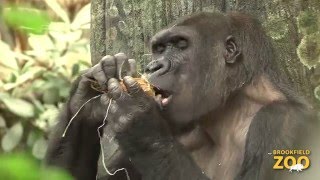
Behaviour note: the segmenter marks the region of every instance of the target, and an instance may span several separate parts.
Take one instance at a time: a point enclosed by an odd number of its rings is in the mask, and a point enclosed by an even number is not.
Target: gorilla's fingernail
[[[118,82],[118,80],[114,78],[110,78],[108,81],[108,85],[112,85],[110,84],[114,83]]]
[[[108,105],[110,100],[108,96],[106,95],[108,94],[103,94],[100,99],[100,102],[104,105]]]
[[[128,59],[127,58],[127,56],[123,53],[118,53],[115,55],[113,56],[117,58],[117,59],[122,58],[124,58],[120,60]]]
[[[125,76],[123,79],[123,80],[128,81],[134,81],[134,79],[130,76]]]
[[[110,84],[109,83],[108,90],[112,91],[117,89],[118,88],[118,84],[114,82]]]
[[[109,59],[114,57],[110,55],[109,55],[104,56],[101,60],[104,60]]]

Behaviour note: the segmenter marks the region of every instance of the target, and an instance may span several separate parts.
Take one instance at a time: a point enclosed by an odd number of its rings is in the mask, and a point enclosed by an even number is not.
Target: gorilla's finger
[[[144,94],[144,93],[141,87],[138,82],[131,77],[129,76],[127,76],[123,78],[124,85],[125,85],[127,89],[129,94],[135,96],[135,95],[140,96]]]
[[[116,58],[117,72],[117,77],[118,79],[122,79],[122,76],[125,76],[127,72],[128,72],[130,67],[129,68],[128,57],[123,53],[119,53],[113,56]]]
[[[90,90],[90,86],[93,80],[93,79],[86,77],[85,74],[82,74],[78,84],[77,91],[80,92],[84,92],[88,90],[89,88]]]
[[[111,78],[108,82],[108,91],[109,97],[115,100],[117,99],[122,95],[123,91],[120,84],[118,80],[114,78]]]
[[[103,94],[102,96],[101,94],[100,101],[102,105],[107,107],[109,105],[110,101],[110,99],[107,94]]]
[[[119,109],[119,108],[118,104],[114,101],[112,100],[110,108],[109,112],[110,110],[110,113],[115,114]]]
[[[109,108],[110,113],[114,114],[115,113],[118,111],[119,107],[115,101],[112,101],[111,97],[110,99],[109,96],[107,94],[103,94],[100,99],[101,104],[105,107],[108,107],[110,104],[110,110]]]
[[[130,119],[131,120],[127,115],[121,115],[118,120],[118,121],[113,124],[114,127],[113,128],[114,131],[118,133],[121,132],[122,132],[127,129],[130,123]]]
[[[104,73],[102,68],[102,64],[100,63],[97,64],[91,68],[90,68],[88,72],[84,74],[84,76],[90,79],[97,80],[99,85],[102,89],[103,90],[105,90],[107,88],[106,81],[107,83],[107,79]]]
[[[130,59],[128,60],[129,66],[129,73],[128,71],[127,76],[136,77],[137,77],[137,67],[135,59]]]
[[[116,66],[116,58],[113,56],[108,55],[104,56],[100,62],[102,64],[102,68],[104,72],[106,77],[108,78],[106,79],[115,78],[116,76],[116,71],[117,73]]]

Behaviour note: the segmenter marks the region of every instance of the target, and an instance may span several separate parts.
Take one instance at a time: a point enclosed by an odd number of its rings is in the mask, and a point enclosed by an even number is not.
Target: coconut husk
[[[138,78],[132,78],[135,80],[139,83],[144,92],[150,96],[155,96],[155,92],[152,85],[144,78],[142,77]],[[102,89],[99,85],[97,81],[93,81],[91,85],[91,87],[95,90],[103,93],[107,93],[107,91],[106,90],[102,90]],[[120,81],[121,86],[125,92],[126,91],[127,91],[126,87],[123,82],[123,80]]]

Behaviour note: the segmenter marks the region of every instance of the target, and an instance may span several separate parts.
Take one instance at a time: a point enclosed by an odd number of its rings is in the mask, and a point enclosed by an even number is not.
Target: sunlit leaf
[[[57,107],[53,105],[46,104],[44,105],[46,110],[42,113],[41,113],[39,118],[35,121],[36,125],[42,129],[46,130],[54,126],[56,122],[56,119],[59,113],[59,111]]]
[[[0,42],[0,69],[1,67],[1,66],[8,69],[9,70],[16,70],[18,69],[18,65],[16,59],[15,60],[15,55],[14,53],[7,44],[1,41]]]
[[[31,79],[32,79],[40,74],[45,70],[43,68],[38,66],[35,66],[31,68],[23,74],[19,76],[18,75],[16,81],[12,83],[8,83],[4,85],[4,89],[6,90],[10,90],[22,84]]]
[[[39,159],[43,159],[45,155],[47,147],[47,141],[42,137],[40,137],[34,144],[33,149],[32,147],[32,152],[33,156]]]
[[[81,9],[76,15],[71,25],[71,28],[75,30],[80,28],[85,29],[89,29],[90,27],[90,11],[91,5],[90,3],[88,4]]]
[[[33,117],[34,115],[34,108],[32,104],[24,100],[11,97],[2,97],[4,98],[0,98],[0,102],[1,101],[5,104],[8,109],[8,110],[17,115],[21,117],[28,118]]]
[[[22,137],[23,133],[23,128],[21,123],[17,123],[11,127],[3,137],[1,143],[2,149],[7,152],[8,152],[14,149],[19,143]]]
[[[69,24],[70,24],[70,21],[67,13],[60,5],[56,0],[45,0],[46,3],[56,14],[58,16],[65,22]]]
[[[17,28],[22,29],[28,32],[36,34],[42,34],[45,32],[50,21],[49,17],[46,12],[38,10],[33,8],[28,7],[10,7],[4,9],[3,16],[5,20],[9,25]]]
[[[48,35],[30,35],[28,39],[29,44],[32,48],[32,49],[36,51],[40,51],[44,53],[49,53],[46,51],[50,50],[53,50],[55,47],[54,43],[52,41]]]

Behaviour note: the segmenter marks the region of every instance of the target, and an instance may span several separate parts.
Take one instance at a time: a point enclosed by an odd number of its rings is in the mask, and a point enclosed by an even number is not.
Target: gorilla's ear
[[[228,36],[225,41],[225,52],[224,54],[225,62],[229,64],[236,62],[239,58],[241,53],[237,45],[233,36]]]

